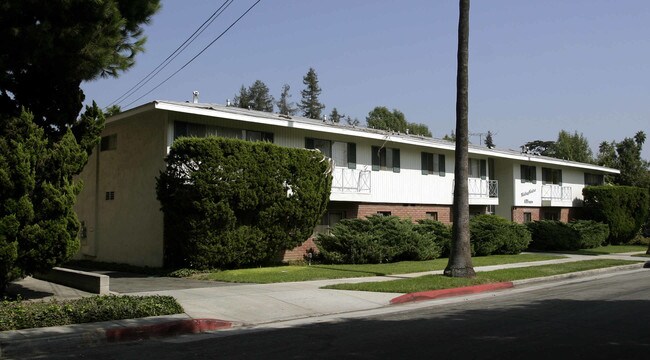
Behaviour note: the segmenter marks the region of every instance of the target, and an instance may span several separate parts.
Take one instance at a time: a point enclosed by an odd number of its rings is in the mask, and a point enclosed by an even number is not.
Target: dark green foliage
[[[48,302],[4,301],[0,302],[0,331],[14,330],[94,322],[177,314],[184,311],[180,304],[171,296],[111,296],[96,296],[72,300],[59,301],[53,300]]]
[[[24,111],[21,117],[0,120],[0,293],[8,282],[20,276],[45,271],[69,259],[78,249],[79,243],[77,237],[79,225],[76,215],[72,208],[82,184],[72,180],[72,176],[79,173],[87,160],[86,148],[92,148],[97,142],[78,143],[70,130],[57,142],[53,143],[48,142],[43,130],[32,122],[32,116]],[[86,116],[99,116],[94,121],[103,123],[101,112],[96,106],[88,109]]]
[[[574,250],[594,248],[598,247],[604,244],[609,234],[609,229],[607,225],[602,223],[586,220],[573,221],[568,223],[552,220],[544,220],[527,223],[526,224],[532,235],[532,241],[529,247],[531,249],[543,251],[551,251]]]
[[[439,248],[441,252],[440,257],[449,257],[452,235],[451,230],[451,226],[450,226],[438,221],[427,219],[422,219],[417,221],[417,225],[415,227],[415,231],[421,234],[433,234],[435,237],[435,241]]]
[[[578,233],[579,239],[580,249],[587,249],[599,247],[606,243],[609,236],[609,226],[603,223],[590,220],[578,220],[567,223],[568,225]]]
[[[3,44],[0,51],[0,113],[9,116],[19,116],[23,107],[34,114],[34,122],[43,128],[48,138],[57,141],[65,135],[71,126],[78,142],[85,133],[76,129],[77,117],[82,107],[84,95],[80,87],[81,82],[99,77],[117,77],[119,73],[135,65],[134,56],[143,50],[144,38],[141,25],[148,22],[150,18],[159,8],[159,0],[99,0],[95,1],[77,0],[4,0],[0,5],[0,36]]]
[[[289,84],[284,84],[282,88],[281,94],[279,99],[276,103],[279,113],[284,115],[293,116],[297,112],[297,108],[294,107],[294,103],[290,101],[291,94],[289,94],[290,88]]]
[[[321,112],[326,106],[320,102],[319,97],[322,91],[318,83],[318,78],[314,69],[310,68],[307,73],[303,78],[303,83],[306,87],[301,93],[302,98],[297,107],[302,111],[302,115],[308,118],[315,119],[321,119]]]
[[[391,112],[387,107],[381,106],[377,106],[370,112],[366,118],[367,126],[371,128],[379,129],[404,133],[408,133],[412,135],[419,135],[431,137],[432,135],[427,126],[423,124],[410,123],[406,120],[405,115],[400,111],[394,108]]]
[[[392,262],[410,260],[429,260],[437,258],[440,253],[440,248],[436,243],[434,234],[415,230],[417,226],[408,219],[401,219],[395,216],[379,216],[375,215],[364,219],[343,219],[333,227],[330,234],[318,234],[316,241],[319,251],[320,258],[326,263],[345,264],[362,264]]]
[[[266,112],[273,112],[274,106],[274,99],[272,95],[270,95],[269,90],[265,83],[260,80],[256,80],[247,90],[242,84],[239,94],[234,96],[234,103],[237,107]]]
[[[626,137],[622,142],[602,142],[599,147],[599,153],[597,159],[599,165],[615,168],[621,171],[620,175],[616,175],[610,181],[617,185],[632,186],[646,188],[650,188],[650,163],[641,158],[642,147],[646,139],[646,134],[642,131],[638,131],[633,138]]]
[[[531,240],[531,235],[525,226],[509,221],[504,218],[493,215],[479,215],[470,219],[470,236],[473,255],[480,256],[485,256],[495,254],[518,254],[527,248]]]
[[[207,138],[182,138],[175,141],[166,159],[167,167],[157,180],[157,195],[164,213],[164,265],[173,268],[187,267],[196,269],[217,268],[234,268],[267,263],[275,259],[281,251],[293,248],[307,239],[312,233],[314,227],[326,209],[331,185],[330,164],[320,152],[282,147],[269,143],[255,143],[239,140],[211,137]]]
[[[584,205],[588,218],[608,224],[610,232],[608,240],[609,244],[623,244],[629,242],[636,236],[648,217],[648,211],[650,204],[648,189],[624,186],[588,186],[583,189]]]
[[[531,249],[543,251],[570,250],[576,250],[580,249],[580,244],[578,240],[578,233],[566,223],[554,220],[544,220],[540,221],[530,222],[525,224],[532,235],[532,241],[529,247]]]

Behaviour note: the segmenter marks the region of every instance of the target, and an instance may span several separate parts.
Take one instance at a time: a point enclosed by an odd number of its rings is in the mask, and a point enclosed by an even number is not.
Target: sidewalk
[[[235,327],[253,327],[283,321],[349,313],[400,305],[391,305],[391,300],[407,295],[400,293],[382,293],[319,289],[323,286],[341,283],[353,283],[408,278],[431,274],[439,274],[443,271],[384,276],[268,284],[209,284],[204,287],[178,288],[156,291],[149,291],[154,280],[147,281],[146,291],[138,291],[135,286],[127,287],[130,295],[167,295],[175,297],[185,310],[185,314],[179,315],[96,323],[0,332],[0,358],[19,354],[25,357],[25,351],[33,353],[45,353],[51,349],[66,347],[87,346],[107,342],[139,339],[159,336],[220,330]],[[542,281],[555,281],[568,278],[642,268],[647,258],[629,256],[629,254],[595,256],[569,255],[562,259],[481,267],[475,267],[476,272],[595,259],[615,259],[636,260],[638,264],[556,276],[550,278],[532,279],[510,283],[509,287]],[[51,293],[53,298],[70,298],[93,295],[70,288],[33,279],[26,278],[15,285],[38,294]],[[447,291],[443,296],[463,295],[468,293],[456,289]],[[471,288],[469,292],[494,291],[500,287],[489,287],[483,288]],[[441,294],[425,294],[424,299],[436,297]],[[423,297],[407,297],[407,301],[421,300]],[[161,278],[166,284],[168,279]]]

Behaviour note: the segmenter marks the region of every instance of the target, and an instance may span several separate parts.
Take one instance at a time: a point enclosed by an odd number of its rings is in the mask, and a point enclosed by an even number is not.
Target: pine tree
[[[247,109],[251,107],[250,98],[248,91],[248,89],[243,85],[242,85],[239,91],[239,93],[234,96],[233,102],[234,106],[241,108]]]
[[[344,118],[345,115],[339,113],[336,107],[334,107],[331,112],[329,116],[329,120],[333,123],[338,124],[342,118]]]
[[[360,121],[356,118],[352,119],[349,115],[347,116],[346,117],[346,121],[348,125],[354,126],[358,126],[360,123]]]
[[[490,149],[494,148],[495,146],[495,145],[493,141],[493,136],[492,132],[488,130],[486,137],[484,142],[486,146]]]
[[[289,100],[291,96],[289,92],[291,87],[287,84],[283,84],[282,91],[280,97],[276,104],[278,108],[279,113],[284,115],[293,116],[298,110],[294,107],[294,103]]]
[[[310,68],[307,74],[303,78],[303,84],[307,87],[301,91],[302,98],[298,106],[302,111],[303,116],[313,119],[321,119],[321,112],[326,106],[319,101],[319,95],[321,94],[321,90],[318,84],[318,78],[314,69]]]
[[[256,80],[249,88],[245,88],[243,84],[240,89],[239,94],[234,96],[234,103],[237,107],[266,112],[273,112],[274,106],[274,99],[272,95],[270,95],[269,90],[265,83],[260,80]]]

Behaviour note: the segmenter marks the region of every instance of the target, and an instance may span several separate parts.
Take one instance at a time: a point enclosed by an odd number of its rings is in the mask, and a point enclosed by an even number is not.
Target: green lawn
[[[488,283],[509,281],[548,276],[595,269],[637,263],[633,261],[604,259],[600,260],[579,261],[567,263],[526,267],[522,268],[506,269],[487,272],[478,272],[475,279],[453,278],[437,275],[428,275],[415,278],[388,281],[351,284],[340,284],[323,287],[329,289],[350,290],[383,292],[406,293],[452,288]]]
[[[581,249],[571,253],[586,255],[594,255],[611,254],[633,252],[645,252],[648,250],[648,246],[642,245],[608,245],[590,249]]]
[[[330,279],[358,277],[379,276],[421,272],[437,270],[442,270],[446,267],[448,259],[443,258],[429,261],[408,261],[395,263],[358,265],[334,265],[286,266],[220,271],[197,274],[190,276],[195,279],[246,283],[271,283]],[[481,257],[476,257],[472,259],[474,266],[483,266],[557,259],[563,256],[533,254],[521,254],[517,255],[497,255]]]

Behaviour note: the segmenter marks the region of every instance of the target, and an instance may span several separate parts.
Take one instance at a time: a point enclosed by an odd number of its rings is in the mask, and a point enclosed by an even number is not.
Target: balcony
[[[541,194],[542,206],[551,206],[560,202],[572,202],[572,189],[571,187],[552,184],[542,185]]]
[[[345,193],[356,193],[369,194],[371,189],[371,170],[364,170],[350,169],[343,167],[335,167],[332,173],[333,177],[332,184],[332,192]]]
[[[469,198],[480,198],[484,199],[491,198],[498,198],[498,180],[488,180],[477,178],[469,178],[468,181]]]

